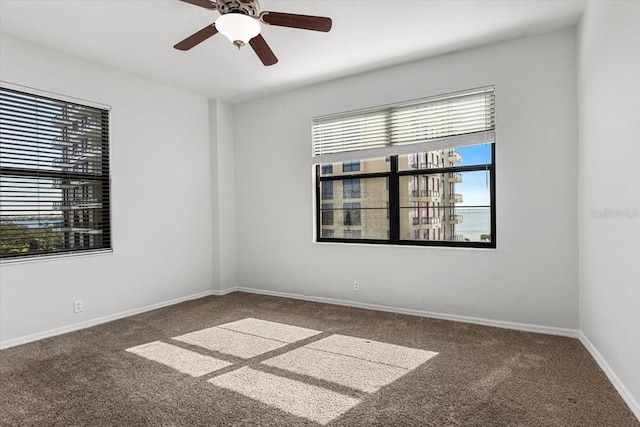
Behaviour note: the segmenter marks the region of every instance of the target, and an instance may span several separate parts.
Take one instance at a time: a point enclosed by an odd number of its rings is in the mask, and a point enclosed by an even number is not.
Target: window
[[[360,171],[360,161],[351,161],[353,162],[349,162],[343,163],[343,169],[342,167],[343,172],[355,172]]]
[[[344,223],[345,226],[361,226],[361,203],[343,203]]]
[[[322,174],[325,175],[329,175],[333,173],[333,165],[331,164],[324,164],[326,165],[322,165]]]
[[[0,90],[0,215],[0,258],[5,259],[105,249],[111,249],[109,163],[109,110],[25,92],[2,86]]]
[[[495,176],[495,120],[493,87],[476,90],[407,103],[313,119],[313,163],[317,165],[316,177],[319,194],[324,194],[325,185],[342,180],[342,194],[336,192],[332,206],[342,207],[343,222],[338,218],[332,227],[332,236],[328,236],[322,228],[326,220],[320,213],[326,206],[318,200],[317,241],[345,241],[356,238],[365,243],[496,248]],[[336,163],[341,164],[345,175],[333,174],[328,176],[320,165],[333,164],[334,171]],[[357,204],[350,199],[359,199]]]
[[[322,204],[322,225],[333,225],[334,223],[334,219],[333,204]]]
[[[357,198],[361,198],[360,183],[360,179],[344,179],[343,182],[343,197],[346,199]]]
[[[324,181],[322,182],[322,186],[321,195],[323,200],[329,200],[333,199],[333,181]]]

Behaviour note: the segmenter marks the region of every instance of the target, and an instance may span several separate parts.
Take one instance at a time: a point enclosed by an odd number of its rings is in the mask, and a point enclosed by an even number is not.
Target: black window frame
[[[388,172],[349,174],[326,176],[321,175],[320,165],[315,165],[316,185],[316,242],[356,243],[419,246],[480,248],[497,249],[496,212],[496,167],[495,142],[487,142],[491,147],[491,163],[461,166],[454,166],[424,169],[398,170],[398,155],[390,155],[390,168]],[[491,241],[487,242],[445,240],[400,240],[400,176],[416,176],[423,175],[427,170],[429,174],[470,172],[479,171],[486,171],[489,175]],[[377,239],[326,237],[322,237],[320,207],[322,202],[320,189],[323,182],[331,182],[352,179],[380,178],[385,176],[389,181],[389,239]],[[447,209],[444,205],[442,208]]]
[[[38,222],[38,226],[27,230],[59,229],[60,239],[55,248],[35,249],[31,247],[25,252],[0,252],[0,261],[9,261],[112,251],[110,159],[110,111],[108,107],[91,105],[70,100],[70,98],[40,91],[27,91],[4,83],[0,88],[3,98],[3,112],[8,118],[0,136],[0,142],[5,140],[5,164],[0,166],[0,177],[11,186],[5,189],[6,200],[16,200],[11,192],[22,192],[27,197],[41,197],[40,183],[35,191],[29,180],[48,180],[52,182],[51,187],[42,187],[61,190],[59,199],[50,193],[42,195],[54,205],[49,209],[39,207],[35,210],[20,202],[25,209],[16,212],[34,212],[30,214],[13,214],[11,208],[3,210],[0,202],[0,223],[14,224],[18,217],[31,217],[30,222]],[[45,133],[47,127],[60,126],[60,135],[50,140],[67,147],[60,149],[60,158],[56,156],[46,142],[41,142],[37,132],[38,127],[43,127]],[[45,156],[51,156],[53,163],[59,162],[59,167],[42,167],[40,161],[34,162],[34,152],[40,153],[41,149]],[[58,211],[62,212],[60,225],[53,227],[49,224],[44,227],[40,226],[41,217],[50,218]],[[88,137],[78,138],[78,143],[71,140],[78,131],[91,133],[95,141],[89,145]],[[48,115],[41,115],[33,105],[41,105]],[[75,164],[71,168],[69,159],[83,163],[81,168]],[[93,156],[97,160],[89,166],[89,156]],[[92,239],[89,235],[99,233],[100,238]],[[89,188],[97,192],[88,198]],[[92,211],[93,220],[89,221],[89,211]],[[4,245],[8,242],[0,238],[0,243]],[[17,185],[20,179],[24,180],[22,185]],[[100,205],[90,207],[86,204]],[[52,125],[54,121],[61,125]]]

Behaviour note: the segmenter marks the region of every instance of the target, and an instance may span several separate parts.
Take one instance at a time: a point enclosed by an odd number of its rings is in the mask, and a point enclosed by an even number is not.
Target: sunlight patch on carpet
[[[264,364],[292,372],[335,383],[370,393],[374,392],[398,379],[427,361],[437,353],[352,337],[337,335],[333,335],[263,362]]]
[[[156,341],[127,349],[126,351],[170,367],[180,372],[194,377],[198,377],[226,367],[231,365],[231,363],[208,356],[203,355],[169,344],[160,341]]]
[[[366,392],[371,393],[405,375],[408,371],[404,369],[347,356],[319,351],[303,347],[262,362],[263,364],[292,372],[335,383]]]
[[[290,379],[255,370],[248,367],[244,367],[208,380],[211,384],[234,391],[245,396],[256,400],[296,416],[303,417],[321,424],[325,424],[336,418],[358,404],[359,400],[330,390]]]
[[[172,338],[181,342],[235,356],[246,359],[254,357],[287,345],[288,343],[224,329],[219,327],[212,327]]]
[[[221,328],[253,335],[287,343],[291,343],[305,339],[315,335],[321,334],[322,332],[305,328],[253,318],[246,318],[235,322],[219,325],[218,328]]]
[[[414,369],[421,365],[439,353],[436,352],[416,349],[359,338],[340,335],[331,335],[329,337],[316,341],[305,346],[305,347],[337,354],[340,354],[374,362],[398,367],[410,370]]]
[[[439,353],[343,335],[332,335],[307,343],[301,342],[324,332],[291,325],[252,318],[245,319],[191,332],[171,339],[194,346],[192,351],[173,345],[157,341],[130,348],[125,350],[195,377],[213,373],[213,378],[206,379],[208,383],[233,391],[293,415],[324,424],[329,422],[343,414],[359,403],[359,399],[328,389],[340,386],[352,389],[354,394],[373,393],[406,375]],[[238,357],[245,360],[230,363],[207,355],[207,350]],[[261,362],[249,359],[280,349],[279,354]],[[253,368],[260,366],[278,368],[277,375]],[[214,372],[233,365],[234,370],[224,373]],[[323,386],[311,384],[318,379]]]

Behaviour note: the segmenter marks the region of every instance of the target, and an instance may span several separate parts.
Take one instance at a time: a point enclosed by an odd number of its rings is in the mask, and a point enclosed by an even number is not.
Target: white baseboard
[[[496,327],[515,330],[576,338],[578,338],[578,330],[572,329],[552,327],[495,320],[434,312],[411,309],[400,308],[354,301],[295,294],[243,287],[235,287],[227,289],[221,292],[228,293],[235,291],[280,297],[346,306],[403,314],[446,320],[462,322]]]
[[[79,330],[116,320],[164,307],[187,301],[201,298],[212,295],[223,295],[230,292],[211,290],[162,302],[109,315],[84,321],[61,327],[9,340],[0,341],[0,350],[28,343],[47,338]]]
[[[590,353],[604,373],[606,374],[608,378],[635,416],[640,422],[640,403],[636,401],[632,395],[622,382],[602,355],[582,331],[579,331],[578,338],[583,345]]]

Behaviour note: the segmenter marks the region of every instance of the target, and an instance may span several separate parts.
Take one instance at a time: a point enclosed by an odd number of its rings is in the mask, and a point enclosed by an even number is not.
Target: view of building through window
[[[108,126],[108,111],[100,109],[2,88],[0,95],[0,168],[0,257],[4,258],[64,252],[110,248]]]
[[[432,242],[468,242],[491,245],[492,239],[491,183],[493,163],[492,144],[487,143],[405,155],[393,156],[393,163],[389,158],[369,159],[356,162],[325,164],[318,170],[321,189],[319,206],[321,222],[319,226],[319,239],[345,239],[390,240],[394,236],[391,232],[394,217],[398,224],[397,241]],[[390,182],[397,184],[397,196],[390,188]],[[398,214],[390,213],[389,209],[395,209]]]

